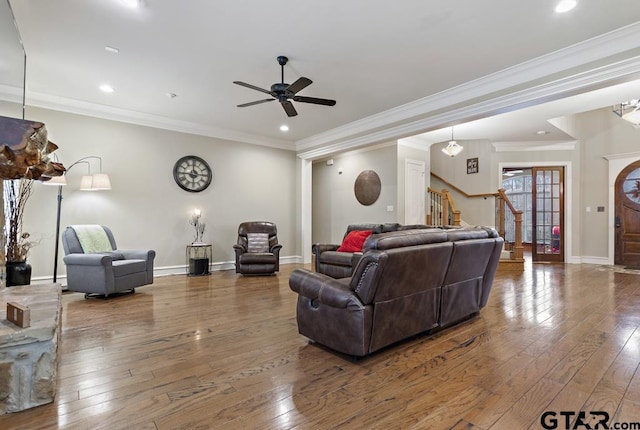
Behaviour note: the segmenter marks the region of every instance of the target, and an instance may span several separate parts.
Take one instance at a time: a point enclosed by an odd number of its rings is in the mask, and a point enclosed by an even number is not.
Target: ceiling
[[[640,95],[640,87],[633,82],[640,69],[616,69],[616,73],[597,75],[603,67],[631,61],[634,68],[640,56],[640,1],[616,0],[614,8],[602,1],[581,0],[573,11],[561,15],[553,12],[557,0],[518,2],[511,0],[404,0],[400,3],[367,0],[275,1],[252,0],[217,2],[206,0],[142,0],[139,8],[127,8],[122,0],[9,0],[27,53],[27,104],[247,142],[300,150],[320,146],[339,148],[342,141],[359,144],[430,132],[422,137],[430,142],[448,140],[452,124],[469,123],[472,119],[494,117],[465,138],[505,141],[565,141],[572,138],[546,122],[550,118],[609,105]],[[265,94],[232,83],[237,79],[266,89],[280,80],[279,54],[288,56],[284,81],[291,83],[303,75],[314,81],[298,95],[338,100],[334,108],[294,102],[299,115],[289,119],[277,102],[239,108],[235,105],[265,98]],[[516,120],[494,114],[522,109]],[[568,85],[582,74],[593,78],[580,85]],[[613,96],[600,88],[622,83]],[[97,88],[106,83],[116,90],[108,95]],[[574,95],[588,91],[592,95],[576,102]],[[0,67],[0,86],[8,85]],[[291,128],[284,134],[278,128],[285,123]],[[545,136],[534,134],[542,128],[551,132]],[[105,50],[106,46],[120,49],[118,54]]]

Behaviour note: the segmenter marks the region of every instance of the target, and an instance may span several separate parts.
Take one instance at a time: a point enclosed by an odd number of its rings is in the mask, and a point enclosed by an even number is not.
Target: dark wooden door
[[[532,261],[537,262],[564,262],[564,167],[559,166],[555,167],[532,167]]]
[[[615,251],[614,260],[615,264],[623,265],[635,268],[640,268],[640,160],[626,167],[618,176],[615,183]]]

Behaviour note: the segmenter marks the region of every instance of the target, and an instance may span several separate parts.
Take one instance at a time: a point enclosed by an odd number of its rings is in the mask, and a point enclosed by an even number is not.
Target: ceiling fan
[[[310,85],[312,81],[305,77],[301,77],[292,84],[288,84],[284,82],[284,67],[288,61],[287,56],[278,56],[277,60],[281,67],[281,82],[273,84],[269,90],[264,89],[241,81],[235,81],[232,83],[242,86],[271,95],[272,98],[265,99],[237,105],[239,107],[246,107],[276,100],[278,100],[289,118],[290,117],[296,116],[297,112],[290,100],[298,102],[308,103],[329,106],[334,106],[337,102],[334,100],[296,95],[298,92]]]

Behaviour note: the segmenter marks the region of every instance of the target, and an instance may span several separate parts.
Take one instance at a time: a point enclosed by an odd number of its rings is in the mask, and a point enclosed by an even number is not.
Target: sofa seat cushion
[[[127,260],[117,260],[112,262],[113,268],[114,277],[119,277],[141,272],[145,272],[147,269],[147,263],[145,260],[137,259],[131,259]]]
[[[354,253],[348,252],[326,251],[321,253],[319,259],[321,263],[328,264],[350,267],[352,266],[352,260]]]
[[[239,264],[275,264],[278,258],[272,253],[259,253],[254,252],[250,253],[241,254],[238,258]]]

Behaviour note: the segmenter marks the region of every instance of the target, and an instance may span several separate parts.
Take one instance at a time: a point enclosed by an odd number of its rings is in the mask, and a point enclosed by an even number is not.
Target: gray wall
[[[102,157],[104,171],[110,175],[113,190],[100,192],[79,192],[80,176],[87,173],[85,164],[75,165],[68,173],[68,184],[63,190],[61,227],[72,224],[90,223],[105,224],[112,229],[120,248],[153,248],[157,251],[156,268],[177,269],[185,264],[185,245],[193,240],[193,227],[188,224],[188,218],[195,208],[201,209],[206,227],[204,240],[213,244],[213,261],[220,264],[234,261],[233,245],[236,241],[238,223],[251,220],[268,220],[277,223],[280,242],[284,245],[281,256],[299,256],[297,215],[299,210],[296,193],[298,187],[295,152],[163,130],[37,108],[27,108],[27,118],[44,122],[49,132],[49,138],[61,148],[55,153],[66,166],[85,156],[94,155]],[[41,243],[30,251],[29,261],[32,265],[34,278],[52,276],[53,268],[57,188],[36,183],[25,213],[25,230]],[[190,193],[182,190],[175,184],[172,174],[173,165],[180,157],[192,154],[204,158],[214,170],[212,186],[201,193]],[[58,275],[65,273],[61,255]],[[99,167],[96,161],[91,161],[92,173]]]
[[[573,117],[570,125],[573,129],[574,134],[580,141],[581,162],[584,174],[579,176],[578,184],[581,200],[578,210],[582,221],[582,256],[607,257],[606,245],[609,239],[608,220],[609,212],[613,212],[616,208],[608,207],[608,161],[602,157],[606,155],[616,155],[640,152],[640,129],[621,119],[612,113],[608,108],[584,113]],[[597,206],[605,206],[605,212],[596,212]],[[591,212],[586,212],[586,206],[591,207]]]
[[[341,243],[345,231],[348,224],[361,223],[373,223],[396,222],[397,212],[397,162],[396,143],[376,148],[371,150],[359,151],[333,157],[334,162],[333,166],[327,166],[325,159],[314,162],[312,168],[312,243]],[[370,206],[363,206],[356,200],[354,192],[354,181],[363,170],[374,170],[379,176],[382,184],[381,193],[377,201]],[[389,205],[394,207],[392,212],[386,211]],[[342,168],[342,174],[338,173]]]

